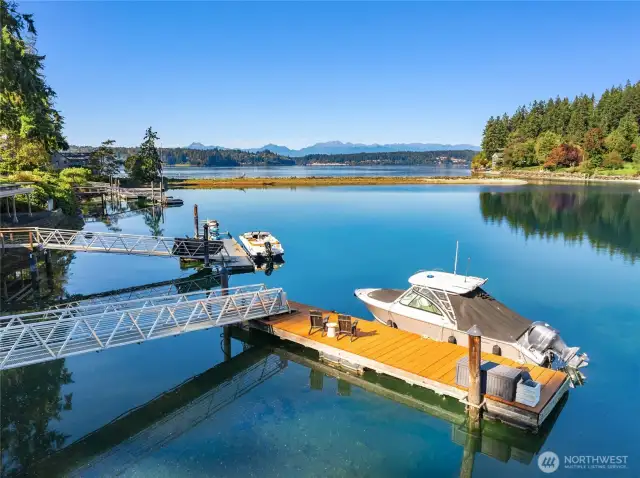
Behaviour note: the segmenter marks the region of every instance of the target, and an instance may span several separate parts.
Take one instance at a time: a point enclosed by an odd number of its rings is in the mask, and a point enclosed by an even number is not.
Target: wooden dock
[[[325,315],[331,312],[289,301],[295,312],[253,322],[254,327],[279,337],[318,351],[323,360],[341,368],[357,372],[368,369],[401,379],[411,384],[432,390],[439,394],[453,397],[463,401],[468,391],[455,383],[456,364],[459,359],[468,354],[468,349],[463,346],[439,342],[408,332],[392,328],[375,322],[360,319],[358,323],[358,337],[352,342],[345,336],[339,339],[323,336],[319,330],[309,335],[309,309],[321,310]],[[541,397],[537,406],[531,407],[515,402],[509,402],[497,397],[484,394],[485,417],[498,419],[509,424],[528,429],[537,430],[569,388],[569,377],[564,372],[527,364],[523,365],[501,356],[483,353],[481,358],[499,364],[527,369],[533,379],[541,384]]]

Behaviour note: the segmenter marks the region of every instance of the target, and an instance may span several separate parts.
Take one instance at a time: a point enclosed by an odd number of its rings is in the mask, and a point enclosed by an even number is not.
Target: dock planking
[[[352,342],[347,335],[339,338],[323,336],[320,330],[315,330],[309,335],[309,310],[319,310],[325,315],[331,312],[290,301],[294,312],[267,319],[261,319],[255,327],[284,339],[312,348],[338,362],[345,362],[350,365],[374,370],[432,390],[438,393],[461,399],[466,398],[466,388],[455,384],[456,365],[459,359],[468,354],[468,349],[460,345],[437,341],[371,321],[360,319],[358,323],[358,337]],[[488,353],[482,353],[482,359],[509,366],[528,370],[534,380],[541,384],[540,402],[534,408],[485,394],[485,406],[489,415],[516,426],[533,429],[538,428],[568,388],[569,378],[564,372],[528,364],[522,364],[507,358]]]

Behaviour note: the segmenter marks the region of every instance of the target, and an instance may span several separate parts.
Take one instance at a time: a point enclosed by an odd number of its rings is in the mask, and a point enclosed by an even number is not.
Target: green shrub
[[[624,167],[624,162],[620,154],[616,151],[611,151],[613,152],[608,153],[605,158],[601,166],[606,169],[619,169]]]
[[[75,214],[78,208],[78,202],[72,186],[86,183],[86,178],[90,176],[90,171],[83,168],[69,168],[64,170],[59,174],[41,171],[19,171],[3,178],[1,182],[32,182],[34,189],[32,196],[32,203],[36,208],[45,209],[49,198],[54,199],[54,207],[60,208],[64,213],[72,215]],[[22,198],[18,197],[18,202],[23,202]]]

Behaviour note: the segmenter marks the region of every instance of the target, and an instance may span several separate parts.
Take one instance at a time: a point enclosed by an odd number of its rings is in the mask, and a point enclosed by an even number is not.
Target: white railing
[[[124,234],[107,232],[80,231],[32,227],[34,228],[8,228],[0,229],[1,242],[5,248],[18,247],[38,247],[46,249],[73,251],[131,254],[153,256],[175,256],[196,259],[203,259],[205,245],[204,241],[196,239]],[[210,257],[226,253],[223,240],[209,240],[208,244]]]
[[[282,288],[267,289],[263,284],[238,288],[224,289],[118,302],[105,305],[89,305],[0,317],[0,370],[38,363],[65,357],[179,334],[261,318],[290,311],[286,296]]]

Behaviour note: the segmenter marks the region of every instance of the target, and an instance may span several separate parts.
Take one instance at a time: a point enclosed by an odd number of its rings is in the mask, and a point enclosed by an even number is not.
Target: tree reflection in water
[[[72,383],[72,378],[65,365],[65,359],[55,361],[7,370],[0,372],[0,438],[2,465],[0,476],[7,477],[22,475],[27,475],[35,463],[63,446],[68,437],[54,429],[55,422],[60,420],[62,410],[72,410],[72,394],[62,396],[62,386]]]
[[[543,187],[510,192],[480,192],[480,208],[485,221],[501,223],[504,219],[513,229],[524,232],[525,237],[533,235],[548,238],[562,237],[570,241],[581,241],[586,237],[594,249],[607,250],[611,254],[619,254],[634,261],[640,256],[640,194],[634,191],[588,187],[579,188],[573,187],[562,188],[552,187]]]

